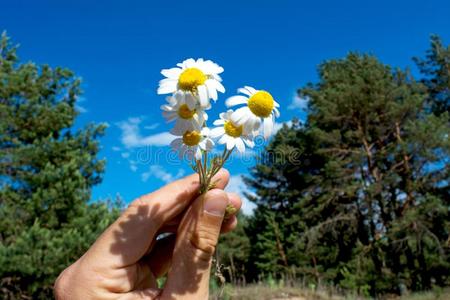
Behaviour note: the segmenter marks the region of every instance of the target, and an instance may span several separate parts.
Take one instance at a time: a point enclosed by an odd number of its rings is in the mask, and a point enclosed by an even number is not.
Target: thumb
[[[168,274],[167,281],[161,298],[192,299],[208,299],[209,291],[209,281],[212,257],[214,253],[223,220],[226,207],[229,201],[227,194],[223,190],[215,189],[197,198],[186,213],[181,222],[177,233],[177,237],[173,254],[172,267]]]

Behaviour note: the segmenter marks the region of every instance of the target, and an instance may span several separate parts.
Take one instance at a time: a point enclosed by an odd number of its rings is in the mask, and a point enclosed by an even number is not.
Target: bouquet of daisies
[[[255,136],[262,135],[266,139],[271,135],[274,125],[275,118],[279,116],[279,105],[267,91],[261,90],[248,86],[237,89],[240,94],[228,98],[225,103],[227,107],[240,106],[235,110],[230,109],[220,114],[218,119],[213,122],[214,128],[209,128],[207,124],[208,118],[207,111],[211,108],[212,100],[216,102],[218,98],[218,93],[225,93],[220,75],[225,69],[210,60],[194,59],[190,58],[180,63],[176,67],[162,70],[161,74],[166,77],[159,82],[158,94],[170,94],[166,99],[168,103],[160,106],[167,121],[176,123],[170,132],[176,137],[171,144],[172,148],[179,152],[180,158],[190,159],[193,170],[199,174],[200,194],[204,193],[214,187],[215,183],[211,181],[214,175],[219,171],[235,149],[241,153],[245,152],[246,147],[253,148]],[[216,144],[223,145],[223,151],[213,151]]]

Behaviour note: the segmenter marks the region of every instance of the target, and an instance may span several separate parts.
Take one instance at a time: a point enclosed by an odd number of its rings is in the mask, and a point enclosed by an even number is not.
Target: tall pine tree
[[[429,96],[428,101],[431,108],[434,112],[438,114],[446,112],[450,113],[450,45],[444,46],[440,36],[433,35],[431,38],[431,48],[428,50],[424,59],[418,58],[414,59],[424,77],[421,81],[427,86]]]
[[[283,128],[266,149],[268,154],[274,152],[273,157],[296,153],[299,160],[293,163],[286,159],[267,159],[256,166],[247,182],[256,192],[253,200],[258,206],[255,216],[250,222],[249,229],[254,223],[252,251],[256,264],[271,263],[274,268],[280,265],[280,259],[267,260],[267,254],[256,246],[271,240],[275,250],[276,240],[260,236],[272,226],[266,216],[271,213],[283,231],[281,236],[288,267],[293,265],[297,275],[318,283],[327,282],[374,295],[386,292],[399,292],[405,287],[414,290],[428,289],[432,284],[449,285],[450,251],[448,240],[450,232],[449,213],[449,159],[450,151],[448,117],[446,111],[436,115],[429,110],[430,86],[416,82],[409,73],[382,64],[373,56],[351,53],[346,58],[327,61],[319,67],[319,83],[308,85],[299,91],[301,96],[309,99],[308,119],[304,127]],[[283,256],[274,250],[272,256]]]
[[[449,188],[445,170],[450,148],[448,137],[448,114],[437,117],[426,110],[426,90],[407,73],[383,65],[372,56],[351,54],[345,59],[327,62],[320,67],[320,83],[305,88],[300,92],[311,99],[311,113],[309,117],[309,125],[314,135],[322,141],[320,153],[327,153],[328,157],[322,184],[323,194],[319,196],[318,202],[325,207],[333,207],[332,211],[320,212],[324,223],[337,215],[348,216],[348,232],[353,229],[362,248],[358,255],[370,257],[370,272],[366,275],[373,294],[383,291],[397,291],[402,284],[414,290],[431,288],[431,279],[441,282],[449,274],[439,271],[448,266],[448,254],[444,250],[449,230],[448,223],[442,220],[446,218],[448,205],[441,191]],[[433,220],[440,220],[440,226],[436,227]],[[340,251],[348,251],[338,243]]]
[[[4,299],[20,299],[28,297],[35,299],[48,299],[52,297],[52,285],[59,272],[80,256],[117,214],[117,210],[112,211],[106,204],[89,204],[91,187],[100,182],[105,162],[96,158],[99,148],[98,137],[103,134],[105,126],[92,124],[77,131],[72,130],[77,113],[74,103],[81,92],[79,79],[69,70],[57,67],[53,69],[46,65],[38,66],[33,63],[20,63],[16,55],[16,48],[11,45],[7,36],[3,34],[0,41],[0,240],[0,297]]]

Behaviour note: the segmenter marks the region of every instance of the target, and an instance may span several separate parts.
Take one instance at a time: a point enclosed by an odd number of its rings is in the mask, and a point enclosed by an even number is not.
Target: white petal
[[[236,146],[237,150],[241,153],[244,153],[245,151],[245,146],[241,138],[236,138],[235,141]]]
[[[251,94],[252,95],[256,93],[257,91],[257,90],[250,86],[244,86],[244,88],[248,90]]]
[[[206,110],[212,109],[210,108],[212,107],[210,102],[208,99],[208,105],[207,105],[203,107],[201,107],[201,109]]]
[[[271,135],[273,128],[273,121],[270,117],[268,118],[264,118],[264,138],[266,139]]]
[[[209,120],[208,119],[208,114],[206,112],[202,111],[199,110],[198,114],[200,115],[202,120],[205,121]]]
[[[248,121],[247,126],[244,126],[244,132],[247,134],[258,135],[260,131],[261,127],[261,118],[254,116],[251,118],[252,119]]]
[[[208,106],[209,102],[208,96],[207,94],[207,90],[205,85],[201,85],[197,87],[200,103],[201,106],[204,107]]]
[[[248,98],[244,96],[238,95],[237,96],[233,96],[227,99],[225,103],[227,107],[229,107],[241,104],[246,104],[248,100]]]
[[[217,80],[215,80],[214,83],[217,90],[218,91],[222,93],[225,93],[225,87]]]
[[[175,95],[166,97],[166,101],[167,101],[169,105],[174,106],[178,103],[183,99],[183,95],[180,95],[180,93],[175,93]]]
[[[167,94],[175,92],[177,88],[176,85],[167,85],[166,83],[166,85],[158,87],[157,92],[158,95]]]
[[[252,95],[247,89],[243,88],[240,88],[237,90],[239,94],[240,93],[244,94],[248,96],[252,96]]]
[[[180,68],[173,68],[169,69],[163,69],[161,72],[161,74],[169,78],[174,79],[178,79],[178,78],[182,71]]]
[[[161,104],[160,109],[166,112],[173,112],[174,109],[173,106],[172,106],[165,104],[166,105],[162,105]]]
[[[195,152],[195,157],[197,160],[201,160],[202,154],[200,147],[197,147],[196,151]]]
[[[175,128],[171,128],[169,131],[170,134],[177,136],[182,136],[183,134],[182,129],[181,131],[179,127],[174,127]]]
[[[225,113],[223,113],[220,115],[222,119],[227,120],[231,120],[231,117],[234,112],[232,109],[227,110]]]
[[[198,144],[198,145],[201,149],[205,150],[206,146],[206,140],[208,139],[205,139],[201,140]]]
[[[164,118],[165,118],[167,122],[171,122],[175,120],[178,117],[176,113],[172,112],[163,111],[165,112],[162,113]]]
[[[253,118],[253,126],[252,130],[254,130],[259,131],[259,130],[261,126],[261,118],[257,117],[253,117],[252,120]]]
[[[178,149],[182,143],[182,139],[181,138],[177,138],[173,140],[170,144],[170,146],[174,149]]]
[[[196,61],[196,65],[199,66],[203,66],[204,62],[204,59],[202,58],[198,58]]]
[[[192,123],[188,122],[184,122],[184,120],[178,119],[174,127],[170,131],[170,133],[175,135],[179,136],[183,135],[186,131],[191,131],[195,129]]]
[[[183,60],[183,65],[187,68],[189,68],[194,67],[196,63],[194,59],[192,58],[190,58],[188,59],[184,61]]]
[[[210,79],[210,84],[218,91],[222,93],[226,92],[224,86],[220,83],[221,79],[220,76],[216,75],[215,77],[214,75],[212,79]]]
[[[189,109],[192,110],[196,107],[198,100],[195,96],[190,93],[186,93],[184,99]]]
[[[248,107],[242,107],[238,109],[231,114],[231,118],[232,122],[238,125],[241,125],[245,123],[249,118],[251,113]]]
[[[203,65],[208,71],[209,74],[213,74],[214,73],[219,74],[223,72],[224,70],[223,68],[210,60],[206,60]]]
[[[219,137],[220,136],[224,135],[225,132],[223,127],[215,127],[217,128],[213,128],[210,132],[210,137],[215,138]]]
[[[206,60],[208,61],[203,61],[201,65],[202,69],[202,71],[206,74],[212,74],[216,73],[215,70],[214,66],[210,60]]]
[[[278,102],[274,101],[274,106],[278,108],[280,106]]]
[[[206,138],[199,144],[203,150],[209,151],[213,148],[214,144],[214,143],[211,139],[207,138]]]
[[[177,81],[178,80],[169,78],[165,78],[159,81],[159,85],[164,85],[170,83],[177,83]]]
[[[227,143],[230,139],[230,137],[226,135],[224,135],[219,139],[218,143],[220,144],[224,144]]]
[[[209,138],[208,138],[206,144],[208,152],[209,151],[213,149],[211,148],[213,148],[215,144],[213,140]]]
[[[228,112],[223,112],[219,114],[220,119],[223,120],[228,119],[227,116],[229,115]],[[233,112],[232,110],[229,111]]]
[[[226,144],[227,151],[228,150],[229,150],[233,149],[236,143],[235,138],[229,138]]]
[[[202,123],[203,125],[203,120],[198,114],[194,114],[191,121],[196,124],[200,126]]]
[[[207,88],[209,97],[214,100],[217,100],[218,98],[217,92],[215,87],[213,83],[211,82],[215,81],[210,79],[206,81],[205,84]]]
[[[275,116],[277,119],[280,115],[280,113],[278,109],[276,108],[274,108]]]
[[[209,75],[213,77],[212,78],[219,82],[223,81],[222,80],[221,76],[220,76],[217,74],[211,74]]]
[[[159,94],[163,94],[172,93],[176,91],[177,87],[177,82],[172,80],[167,82],[161,83],[160,81],[160,85],[158,88],[157,93]]]
[[[243,140],[245,143],[249,148],[253,148],[255,144],[253,140],[249,138],[244,138]]]
[[[226,122],[222,119],[217,119],[219,120],[215,120],[213,123],[213,125],[217,126],[222,125],[226,124],[224,123]]]

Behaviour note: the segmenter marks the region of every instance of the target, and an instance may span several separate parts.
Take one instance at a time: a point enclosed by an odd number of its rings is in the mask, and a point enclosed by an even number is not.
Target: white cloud
[[[248,200],[245,196],[244,193],[251,193],[250,191],[243,181],[242,176],[242,174],[238,174],[236,175],[230,176],[230,179],[228,184],[226,188],[224,189],[228,192],[232,192],[236,193],[241,196],[242,204],[241,210],[244,214],[248,215],[251,215],[256,207],[256,205]]]
[[[172,141],[174,138],[174,136],[168,132],[162,132],[157,134],[151,135],[144,137],[140,144],[143,146],[151,145],[156,146],[168,146]]]
[[[134,124],[138,124],[142,122],[143,118],[141,117],[130,117],[128,120],[129,123]]]
[[[132,172],[136,172],[138,168],[137,163],[136,161],[129,159],[128,161],[130,169]]]
[[[151,174],[150,172],[145,172],[141,174],[141,179],[143,182],[147,182]]]
[[[298,109],[304,111],[306,111],[308,106],[309,99],[300,97],[296,94],[293,98],[291,103],[288,107],[289,110],[294,110]]]
[[[79,105],[75,105],[75,109],[80,113],[86,113],[89,111],[84,107]]]
[[[283,124],[285,124],[289,127],[292,126],[292,121],[286,121],[288,122],[284,122],[278,123],[280,122],[275,122],[273,132],[273,134],[276,134],[283,126]]]
[[[185,172],[184,171],[183,169],[179,169],[177,173],[177,174],[174,175],[159,165],[151,165],[148,172],[145,172],[141,174],[141,178],[143,182],[147,182],[150,177],[154,177],[164,182],[165,183],[169,183],[183,176]]]
[[[145,136],[141,136],[139,126],[143,119],[139,117],[132,117],[124,121],[117,123],[117,126],[122,130],[121,139],[122,144],[127,148],[133,148],[145,146],[168,146],[175,137],[168,132],[163,132],[151,135]]]
[[[79,104],[86,101],[86,98],[82,96],[78,96],[76,99],[75,108],[79,113],[85,113],[89,111],[84,107],[85,106],[83,106]]]
[[[130,153],[128,152],[125,152],[121,153],[122,158],[125,158],[126,159],[130,157]]]
[[[143,127],[145,128],[143,129],[152,130],[153,130],[157,128],[158,126],[159,128],[160,123],[153,123],[155,124],[151,124]]]
[[[113,146],[111,149],[116,152],[122,151],[121,150],[121,148],[116,146]]]

